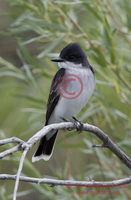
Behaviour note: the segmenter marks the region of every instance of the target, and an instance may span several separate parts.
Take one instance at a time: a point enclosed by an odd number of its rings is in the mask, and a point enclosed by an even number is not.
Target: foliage
[[[49,90],[52,78],[57,70],[57,66],[50,62],[50,59],[57,56],[58,52],[70,42],[78,42],[82,47],[86,53],[91,64],[94,68],[97,81],[95,92],[88,104],[76,117],[83,122],[87,122],[101,128],[130,158],[131,128],[131,84],[130,86],[131,76],[130,58],[131,52],[131,5],[129,0],[92,0],[59,1],[57,0],[13,0],[8,2],[13,10],[9,15],[13,18],[13,22],[10,26],[7,32],[1,32],[1,35],[7,35],[16,39],[18,46],[16,51],[21,63],[19,67],[15,64],[7,59],[0,57],[0,75],[1,83],[0,87],[1,95],[1,106],[0,110],[1,114],[1,118],[0,122],[2,127],[1,138],[10,137],[14,135],[26,141],[32,135],[44,125],[46,105]],[[101,142],[91,134],[82,133],[79,135],[75,132],[68,132],[62,131],[62,137],[58,138],[53,156],[49,162],[40,161],[39,163],[31,164],[31,157],[35,148],[31,151],[24,164],[23,173],[28,176],[39,177],[49,174],[58,179],[66,179],[71,178],[77,180],[89,180],[89,176],[94,180],[107,180],[120,179],[130,175],[130,171],[107,149],[92,149],[92,143],[98,144]],[[78,195],[75,191],[98,191],[103,189],[97,188],[82,188],[76,189],[72,188],[60,187],[51,188],[46,186],[32,184],[31,187],[21,183],[19,190],[24,191],[19,193],[20,199],[28,197],[30,200],[34,197],[41,199],[87,199],[87,195]],[[18,159],[21,153],[17,153],[6,158],[1,165],[2,172],[8,171],[12,173],[16,172],[14,166],[18,167]],[[94,199],[131,199],[130,185],[123,189],[119,189],[120,195],[96,195]],[[9,188],[8,183],[4,183],[0,190],[1,199],[6,199],[11,192],[13,187]],[[12,162],[10,170],[4,167]],[[119,190],[115,189],[109,189],[113,192]],[[92,195],[88,195],[88,199],[92,199]],[[2,150],[10,146],[1,147]]]

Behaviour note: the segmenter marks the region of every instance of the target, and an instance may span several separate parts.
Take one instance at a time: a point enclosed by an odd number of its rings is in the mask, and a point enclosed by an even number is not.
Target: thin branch
[[[59,186],[57,185],[66,186],[79,186],[94,187],[92,186],[96,187],[107,186],[111,187],[115,186],[128,184],[131,183],[131,175],[130,177],[118,180],[110,181],[98,182],[100,181],[80,181],[64,180],[49,179],[45,178],[34,178],[30,177],[20,176],[19,179],[21,181],[33,183],[42,184],[49,184],[51,186]],[[0,179],[5,180],[16,180],[17,175],[1,174],[0,177]]]
[[[6,150],[1,153],[0,154],[0,159],[1,159],[6,156],[9,155],[13,154],[15,152],[22,150],[20,147],[20,145],[18,145],[10,149]]]
[[[85,124],[84,125],[84,131],[87,131],[95,134],[98,138],[102,140],[104,144],[102,145],[105,146],[111,150],[129,169],[131,169],[131,159],[121,150],[117,147],[117,145],[112,142],[112,141],[103,131],[96,127],[88,124],[89,125]]]
[[[90,40],[86,33],[84,31],[81,26],[72,19],[68,13],[67,16],[74,25],[82,34],[84,38],[88,40],[89,44],[90,43],[93,47],[94,45]]]
[[[16,197],[19,183],[20,177],[20,176],[22,169],[24,161],[24,160],[29,149],[30,148],[26,147],[25,150],[24,150],[22,155],[21,158],[19,165],[18,171],[17,172],[15,185],[14,190],[13,196],[13,200],[16,200]]]
[[[108,146],[103,143],[99,145],[93,144],[92,147],[93,147],[106,148],[108,148]]]
[[[0,153],[0,159],[1,159],[6,156],[14,153],[15,152],[20,151],[18,150],[22,150],[20,146],[20,144],[25,143],[24,142],[24,141],[16,137],[13,137],[11,138],[0,140],[0,146],[10,143],[18,143],[19,145],[16,146],[11,148],[11,149],[6,150]]]
[[[131,87],[129,83],[128,85],[128,83],[124,77],[123,78],[122,74],[120,74],[117,70],[113,69],[112,70],[118,77],[125,85],[131,92]]]
[[[17,144],[24,142],[24,141],[16,137],[13,137],[11,138],[0,140],[0,146],[10,143],[19,143]]]

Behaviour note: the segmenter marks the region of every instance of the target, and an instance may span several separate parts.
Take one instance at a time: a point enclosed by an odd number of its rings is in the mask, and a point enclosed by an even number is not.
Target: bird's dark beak
[[[65,60],[59,57],[56,58],[52,59],[51,60],[51,61],[56,62],[64,62]]]

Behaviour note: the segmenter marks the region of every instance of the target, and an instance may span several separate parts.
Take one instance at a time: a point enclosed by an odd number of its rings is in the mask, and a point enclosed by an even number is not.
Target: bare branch
[[[92,147],[104,148],[108,148],[109,147],[105,144],[103,143],[99,145],[93,144]]]
[[[100,181],[80,181],[64,180],[60,180],[44,178],[34,178],[30,177],[20,176],[19,179],[21,181],[33,183],[42,184],[48,184],[52,186],[59,186],[57,185],[66,186],[79,186],[94,187],[92,186],[97,187],[107,186],[112,187],[122,185],[128,184],[131,183],[131,175],[130,177],[118,180],[110,181],[98,182]],[[0,179],[5,180],[16,180],[17,175],[1,174],[0,177]]]
[[[18,145],[10,149],[3,151],[5,152],[0,153],[0,159],[1,159],[6,156],[14,153],[15,152],[19,151],[20,149],[20,145]]]
[[[20,144],[10,149],[6,150],[1,153],[0,154],[0,159],[1,159],[6,156],[14,153],[15,152],[22,150],[21,147],[20,143],[21,144],[25,142],[24,141],[16,137],[13,137],[11,138],[0,140],[0,146],[10,143],[16,143]]]
[[[110,138],[101,130],[97,127],[90,125],[84,124],[84,131],[87,131],[93,133],[99,138],[102,140],[104,144],[102,145],[105,146],[111,150],[129,169],[131,169],[131,160],[123,151],[118,148],[116,144],[114,144]]]
[[[110,138],[101,130],[97,127],[87,124],[83,124],[83,131],[91,132],[91,133],[95,134],[98,138],[102,140],[105,146],[109,148],[129,169],[131,169],[131,159],[122,151],[118,148],[116,144],[114,144]],[[31,148],[36,142],[50,131],[54,130],[67,129],[74,129],[76,128],[74,124],[75,123],[69,122],[64,122],[62,123],[52,124],[44,127],[44,128],[39,131],[32,137],[27,141],[27,143],[30,147]],[[81,126],[81,123],[80,125],[78,121],[78,125]]]
[[[19,180],[21,179],[19,179],[22,169],[24,161],[24,160],[29,149],[30,148],[26,147],[25,150],[24,150],[22,155],[21,158],[19,165],[18,171],[17,172],[15,185],[14,190],[13,196],[13,200],[16,200],[17,190],[18,190]]]
[[[0,140],[0,146],[4,145],[8,143],[19,143],[17,144],[24,142],[24,141],[16,137],[13,137],[11,138]]]
[[[71,122],[67,122],[52,124],[44,127],[39,131],[32,137],[26,142],[20,141],[22,140],[17,139],[15,140],[11,138],[10,137],[10,142],[12,142],[17,141],[18,145],[9,150],[7,150],[0,154],[1,157],[0,158],[2,158],[7,155],[16,152],[14,151],[24,150],[20,161],[18,171],[16,176],[12,177],[13,181],[15,179],[16,181],[14,191],[13,200],[16,200],[16,196],[18,188],[19,183],[19,179],[20,180],[26,181],[30,179],[30,181],[35,181],[38,183],[42,183],[51,184],[51,186],[58,185],[69,185],[67,184],[73,185],[80,184],[84,185],[91,184],[91,185],[95,183],[96,185],[99,184],[114,186],[111,184],[117,184],[115,185],[123,184],[127,183],[125,184],[131,183],[131,178],[124,179],[116,181],[108,182],[96,182],[92,181],[88,182],[83,181],[81,182],[73,181],[75,182],[62,180],[61,181],[57,180],[45,179],[39,179],[27,178],[20,177],[20,176],[22,169],[24,160],[27,153],[32,146],[39,140],[49,132],[53,130],[68,129],[75,129],[75,128],[79,129],[79,126],[81,129],[81,123],[78,121],[77,120],[75,124]],[[103,143],[102,145],[93,145],[93,147],[106,147],[110,149],[130,170],[131,168],[131,159],[112,142],[112,141],[103,131],[96,127],[88,124],[83,124],[83,131],[85,131],[90,132],[94,134],[100,139],[104,142]],[[2,143],[3,146],[4,142],[5,142],[6,145],[9,141],[9,140],[3,140]]]
[[[114,144],[110,138],[101,130],[97,127],[87,124],[83,124],[83,131],[91,132],[92,133],[96,135],[97,137],[103,141],[103,145],[101,146],[105,146],[111,150],[129,169],[131,169],[131,159],[122,151],[118,148],[116,144]],[[49,132],[53,130],[68,129],[75,129],[76,127],[74,123],[70,122],[61,122],[63,123],[50,124],[52,125],[45,126],[33,136],[26,142],[24,142],[21,144],[19,144],[19,146],[18,150],[24,149],[26,145],[29,149],[39,140],[45,135]],[[81,126],[81,123],[80,125],[78,121],[78,126]],[[1,153],[0,155],[1,157]]]

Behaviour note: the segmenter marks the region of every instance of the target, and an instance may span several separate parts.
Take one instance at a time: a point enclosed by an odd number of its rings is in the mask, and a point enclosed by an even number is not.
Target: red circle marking
[[[74,99],[80,96],[83,90],[83,83],[81,79],[76,75],[72,74],[67,74],[63,76],[62,76],[58,82],[57,86],[59,94],[66,99],[71,99],[69,100]],[[80,91],[76,96],[72,97],[67,97],[61,93],[60,88],[60,84],[62,80],[66,77],[68,76],[72,76],[78,79],[81,85],[81,90]],[[69,95],[75,95],[75,92],[73,93],[68,92],[66,88],[66,86],[67,82],[72,81],[76,81],[76,79],[70,78],[66,80],[65,81],[63,85],[63,88],[66,94],[67,93]]]
[[[71,95],[75,95],[75,92],[73,93],[68,92],[66,88],[66,86],[67,82],[72,81],[76,81],[76,79],[70,78],[68,79],[67,79],[64,81],[63,88],[66,94]]]

